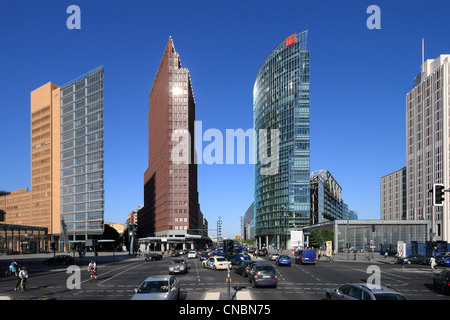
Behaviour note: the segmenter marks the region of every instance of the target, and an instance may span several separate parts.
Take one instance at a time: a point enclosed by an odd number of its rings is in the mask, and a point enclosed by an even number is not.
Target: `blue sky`
[[[450,54],[448,1],[381,1],[377,0],[307,1],[205,1],[137,1],[64,0],[32,1],[0,1],[0,117],[3,138],[0,143],[0,190],[15,190],[30,187],[30,92],[50,81],[62,85],[100,65],[105,67],[105,221],[123,223],[128,213],[143,203],[143,175],[147,167],[147,119],[149,92],[168,38],[172,36],[183,66],[190,70],[196,103],[197,120],[203,121],[203,129],[216,128],[220,130],[252,128],[252,95],[255,73],[265,56],[286,37],[295,32],[309,30],[307,45],[311,52],[311,170],[328,169],[342,187],[344,201],[364,219],[380,219],[380,177],[405,166],[405,95],[412,87],[414,76],[420,71],[421,55],[421,39],[425,37],[425,59],[434,59],[440,54]],[[211,228],[215,228],[218,217],[222,216],[224,236],[231,237],[240,234],[240,219],[253,200],[253,166],[249,164],[233,165],[202,165],[198,167],[200,204]],[[381,30],[370,30],[366,27],[367,9],[373,3],[381,8]],[[68,30],[66,8],[73,3],[81,8],[81,30]]]

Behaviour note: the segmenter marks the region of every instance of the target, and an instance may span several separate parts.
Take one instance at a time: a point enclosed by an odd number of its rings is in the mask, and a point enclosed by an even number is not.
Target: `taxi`
[[[213,256],[203,261],[202,262],[202,266],[205,268],[210,268],[214,270],[228,269],[228,266],[231,270],[231,262],[230,262],[223,257],[221,256]]]

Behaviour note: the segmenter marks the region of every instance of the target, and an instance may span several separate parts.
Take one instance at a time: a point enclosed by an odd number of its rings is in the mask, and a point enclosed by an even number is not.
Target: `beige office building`
[[[58,86],[50,82],[31,92],[31,175],[31,189],[21,189],[0,197],[0,209],[7,211],[5,223],[15,225],[27,225],[48,228],[48,234],[60,234],[60,114],[60,90]]]
[[[450,55],[441,55],[435,59],[423,61],[421,72],[415,78],[413,88],[406,96],[406,139],[407,163],[406,167],[407,199],[406,220],[430,220],[432,232],[435,234],[434,241],[450,241],[450,195],[446,193],[444,207],[433,206],[433,202],[431,190],[434,183],[443,183],[446,189],[450,187],[450,105],[449,92],[450,76],[449,69]]]
[[[68,229],[64,237],[70,236],[71,240],[85,240],[89,236],[103,233],[104,186],[103,179],[103,67],[99,67],[61,87],[51,82],[44,85],[31,92],[31,125],[31,187],[9,192],[5,195],[0,196],[0,208],[7,212],[3,224],[42,227],[48,229],[48,234],[62,237],[64,233],[62,229],[61,217]]]
[[[406,167],[398,170],[384,176],[380,180],[380,188],[381,214],[381,220],[404,220],[406,217]]]

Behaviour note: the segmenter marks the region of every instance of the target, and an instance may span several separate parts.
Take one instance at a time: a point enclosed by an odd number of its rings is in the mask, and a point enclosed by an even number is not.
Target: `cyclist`
[[[93,278],[94,279],[98,278],[97,277],[97,272],[96,274],[97,269],[96,269],[97,267],[95,262],[93,261],[92,260],[89,264],[88,269],[89,273],[90,271]]]
[[[17,277],[18,273],[19,266],[18,263],[14,260],[16,259],[13,259],[9,267],[9,270],[11,274],[14,273]]]
[[[18,275],[19,278],[17,284],[16,283],[16,288],[14,289],[16,292],[19,286],[22,282],[22,280],[25,287],[27,281],[28,275],[28,271],[27,271],[25,266],[23,266]]]

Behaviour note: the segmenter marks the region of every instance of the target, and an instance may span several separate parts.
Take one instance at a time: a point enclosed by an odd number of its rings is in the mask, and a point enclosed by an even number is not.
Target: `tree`
[[[309,242],[309,246],[314,247],[321,247],[325,242],[329,241],[333,241],[334,237],[334,231],[332,230],[312,230],[310,231]]]

